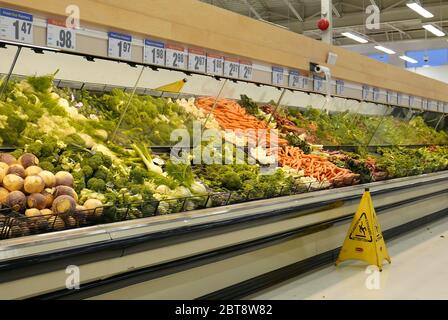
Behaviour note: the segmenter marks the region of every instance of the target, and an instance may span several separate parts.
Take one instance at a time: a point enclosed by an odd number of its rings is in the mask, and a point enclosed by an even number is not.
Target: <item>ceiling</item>
[[[431,22],[443,28],[448,28],[448,0],[420,0],[421,4],[434,15],[434,18],[426,19],[414,12],[406,6],[407,0],[333,0],[333,12],[334,44],[339,45],[349,45],[357,43],[340,35],[342,32],[350,30],[366,35],[374,42],[384,42],[404,40],[413,40],[434,38],[433,34],[422,28],[422,22]],[[321,0],[202,0],[202,1],[231,11],[286,28],[290,30],[320,40],[320,31],[317,27],[317,22],[321,16]],[[380,10],[380,29],[368,30],[365,25],[367,17],[366,8],[372,4],[377,5]]]

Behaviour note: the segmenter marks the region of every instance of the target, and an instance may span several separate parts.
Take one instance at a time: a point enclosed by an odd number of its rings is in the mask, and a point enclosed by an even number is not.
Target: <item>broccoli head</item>
[[[106,184],[104,180],[99,179],[95,178],[91,178],[88,182],[87,184],[87,188],[94,191],[98,192],[102,192],[106,190]]]
[[[94,171],[98,169],[99,167],[103,165],[103,159],[102,154],[98,154],[100,153],[93,155],[92,157],[88,159],[88,164]]]
[[[139,184],[143,184],[145,180],[149,178],[148,171],[140,167],[137,167],[137,166],[133,168],[130,173],[130,178],[132,182]]]
[[[109,170],[105,167],[104,166],[100,166],[96,171],[94,174],[94,177],[98,179],[100,179],[107,182],[109,174]]]
[[[84,165],[83,167],[82,165],[82,170],[84,174],[85,178],[89,179],[90,178],[93,176],[93,172],[94,172],[91,166],[89,165]]]
[[[51,162],[45,161],[41,162],[40,161],[39,165],[42,169],[43,170],[49,171],[52,172],[56,172],[55,169],[54,165]]]
[[[242,186],[242,182],[240,178],[237,173],[232,172],[228,172],[224,174],[221,179],[222,186],[229,190],[239,190]]]
[[[82,170],[72,171],[72,175],[74,179],[74,187],[75,191],[79,194],[82,190],[86,188],[85,176]]]

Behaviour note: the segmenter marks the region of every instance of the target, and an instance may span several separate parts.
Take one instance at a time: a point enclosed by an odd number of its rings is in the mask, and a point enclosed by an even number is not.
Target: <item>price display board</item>
[[[206,73],[206,63],[207,59],[205,51],[197,49],[191,49],[190,47],[189,51],[188,60],[188,70],[202,73]]]
[[[67,28],[65,21],[57,20],[53,19],[49,19],[47,23],[47,46],[52,47],[63,49],[72,50],[76,50],[76,29],[72,28]]]
[[[252,81],[253,77],[253,66],[252,62],[248,61],[240,60],[240,71],[239,78],[244,80],[251,81]]]
[[[165,60],[166,50],[165,45],[163,42],[159,42],[146,39],[145,38],[144,55],[144,63],[161,66],[165,66]]]
[[[132,54],[132,36],[118,33],[114,32],[109,32],[108,37],[109,35],[109,40],[108,55],[109,57],[123,59],[127,60],[131,60]]]
[[[230,58],[226,57],[224,63],[224,76],[232,78],[238,78],[240,73],[240,64],[239,60],[234,58]]]
[[[301,88],[300,83],[300,72],[296,70],[289,70],[289,82],[288,80],[289,87],[294,88]]]
[[[284,69],[279,67],[272,67],[272,84],[278,86],[283,86],[284,84]]]
[[[167,46],[166,53],[166,66],[178,69],[187,69],[187,61],[185,52],[185,48],[181,46],[172,44],[168,44]]]
[[[22,12],[6,9],[0,8],[0,38],[7,40],[33,44],[33,16],[30,14]]]
[[[207,73],[209,74],[221,76],[223,75],[224,67],[224,59],[222,56],[214,54],[207,54]]]

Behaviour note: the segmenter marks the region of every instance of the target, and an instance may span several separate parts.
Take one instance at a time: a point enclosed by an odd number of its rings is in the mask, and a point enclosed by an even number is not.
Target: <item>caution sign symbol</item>
[[[354,226],[354,227],[351,232],[349,237],[351,240],[367,242],[372,242],[373,240],[369,223],[367,216],[365,212],[363,212],[361,216],[357,221]]]

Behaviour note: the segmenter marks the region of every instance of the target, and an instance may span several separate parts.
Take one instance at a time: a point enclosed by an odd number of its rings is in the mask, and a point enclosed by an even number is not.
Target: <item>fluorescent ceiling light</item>
[[[418,61],[414,59],[404,55],[400,56],[399,58],[408,62],[414,64],[418,63]]]
[[[407,5],[408,7],[416,12],[425,18],[431,18],[435,16],[430,12],[424,8],[418,3],[414,1],[410,2],[408,2]]]
[[[396,53],[396,52],[392,50],[382,46],[378,45],[379,46],[375,46],[375,50],[376,49],[391,55]]]
[[[423,29],[424,28],[429,31],[435,35],[439,37],[441,37],[445,36],[445,33],[443,31],[431,24],[425,24],[427,25],[423,25]]]
[[[344,33],[340,33],[344,36],[351,39],[364,44],[368,42],[369,41],[362,37],[350,32],[342,32]]]

